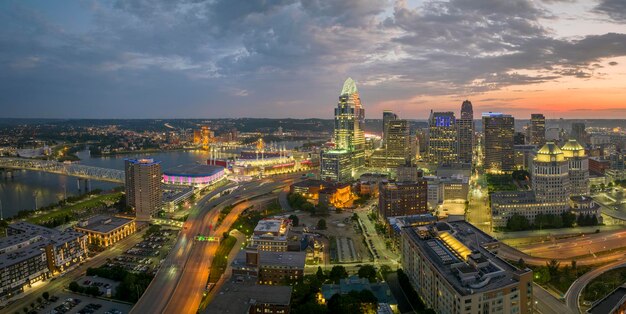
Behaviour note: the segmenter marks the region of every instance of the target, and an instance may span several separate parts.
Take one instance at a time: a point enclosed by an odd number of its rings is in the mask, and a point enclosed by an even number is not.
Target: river
[[[77,195],[85,192],[85,186],[83,181],[78,185],[78,180],[74,177],[60,175],[41,172],[21,170],[12,170],[12,177],[6,173],[0,174],[0,207],[2,211],[2,218],[8,218],[25,209],[30,210],[57,202],[66,196]],[[161,162],[163,170],[185,164],[205,163],[209,155],[206,151],[195,150],[191,151],[171,151],[156,153],[115,155],[104,157],[92,157],[87,149],[77,153],[81,164],[98,167],[124,170],[124,158],[150,157]],[[110,190],[120,184],[90,180],[90,189]],[[302,144],[303,141],[279,143],[289,149]]]

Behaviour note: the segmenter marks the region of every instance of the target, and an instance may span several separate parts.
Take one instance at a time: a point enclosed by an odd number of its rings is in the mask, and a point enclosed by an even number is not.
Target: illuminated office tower
[[[507,172],[512,171],[515,165],[514,158],[514,118],[510,115],[489,112],[482,114],[482,118],[484,133],[484,164],[487,171],[492,173]]]
[[[364,166],[365,158],[365,138],[364,133],[365,115],[365,111],[362,106],[358,91],[354,81],[349,77],[344,83],[339,99],[338,105],[335,109],[335,121],[334,132],[335,148],[338,150],[346,150],[352,154],[352,168],[358,169]]]
[[[545,115],[541,114],[531,114],[530,129],[529,128],[530,138],[530,144],[539,147],[543,146],[545,144],[546,140]]]
[[[430,163],[443,164],[449,164],[458,162],[458,141],[456,120],[453,112],[431,112],[429,122],[428,149],[427,158]]]
[[[389,126],[389,122],[398,119],[398,116],[390,110],[384,110],[383,113],[383,143],[384,145],[387,141],[387,130]]]
[[[160,162],[148,158],[142,159],[125,159],[125,181],[126,205],[134,208],[138,220],[148,220],[162,208],[162,185],[161,187],[162,171]]]
[[[461,117],[457,121],[458,125],[459,147],[459,160],[464,163],[471,163],[472,161],[474,141],[474,135],[473,108],[472,104],[469,100],[465,100],[462,104],[461,109]]]
[[[352,154],[346,150],[330,150],[326,151],[322,151],[321,155],[320,170],[320,178],[323,180],[335,182],[346,182],[351,180],[353,173]]]
[[[387,167],[393,167],[406,164],[411,158],[410,154],[411,150],[410,141],[410,135],[409,124],[407,120],[393,120],[389,122],[386,135],[387,137],[385,144],[385,153],[387,161],[386,160]]]
[[[562,150],[553,142],[547,142],[537,153],[533,161],[532,172],[532,187],[535,193],[536,201],[552,208],[554,212],[547,211],[543,213],[561,214],[560,210],[567,207],[570,194],[569,165]]]
[[[574,139],[570,139],[561,149],[563,152],[565,158],[568,162],[569,166],[570,196],[580,196],[589,195],[589,170],[588,157],[585,153],[585,149]]]

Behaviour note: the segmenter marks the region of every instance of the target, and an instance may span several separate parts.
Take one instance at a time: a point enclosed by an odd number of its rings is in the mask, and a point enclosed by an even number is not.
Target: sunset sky
[[[430,110],[458,112],[464,98],[472,101],[477,118],[482,111],[500,111],[527,119],[531,112],[542,112],[549,118],[626,118],[626,0],[453,0],[449,1],[307,0],[224,0],[202,1],[145,0],[93,1],[8,0],[0,3],[0,117],[57,118],[216,118],[231,117],[304,118],[311,117],[330,118],[344,80],[349,76],[356,80],[368,118],[381,118],[383,108],[394,110],[404,118],[424,119]]]

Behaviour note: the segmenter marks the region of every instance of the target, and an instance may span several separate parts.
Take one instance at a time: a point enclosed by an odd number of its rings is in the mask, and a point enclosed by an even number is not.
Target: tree
[[[321,230],[325,230],[327,227],[325,219],[320,219],[317,224],[317,229]]]
[[[361,278],[366,278],[371,282],[376,282],[376,278],[377,272],[375,267],[371,265],[367,264],[369,265],[364,265],[359,268],[358,272],[358,276]]]
[[[507,229],[508,229],[512,231],[518,231],[527,230],[530,228],[530,224],[527,218],[521,215],[517,214],[514,214],[508,219],[507,224]]]
[[[49,292],[45,291],[42,293],[42,297],[46,300],[48,300],[50,295],[49,296]]]
[[[548,262],[546,262],[546,266],[552,278],[558,276],[558,270],[560,266],[560,262],[558,260],[554,259],[553,259]]]
[[[348,276],[347,270],[346,270],[344,266],[338,265],[334,266],[333,266],[328,276],[330,280],[336,283],[339,283],[339,280],[343,278],[347,278]]]
[[[292,221],[292,225],[295,227],[298,227],[299,223],[299,218],[295,215],[291,214],[288,218],[289,219]]]
[[[535,273],[535,282],[539,283],[540,284],[545,284],[551,281],[551,278],[549,270],[545,267],[540,267]]]
[[[69,290],[73,291],[71,292],[76,292],[81,288],[77,282],[76,281],[72,281],[69,285]]]
[[[321,282],[324,282],[326,278],[326,277],[321,267],[319,265],[316,274],[317,279]]]
[[[41,304],[43,300],[41,297],[39,297],[36,299],[37,303]]]

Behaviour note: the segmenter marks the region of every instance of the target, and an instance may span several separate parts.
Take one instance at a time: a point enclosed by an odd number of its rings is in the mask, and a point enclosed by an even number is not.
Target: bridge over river
[[[13,169],[21,169],[35,171],[39,171],[76,177],[83,179],[88,179],[118,183],[124,183],[124,171],[115,169],[104,168],[82,165],[74,163],[63,163],[55,161],[20,158],[4,158],[0,158],[0,168]]]

